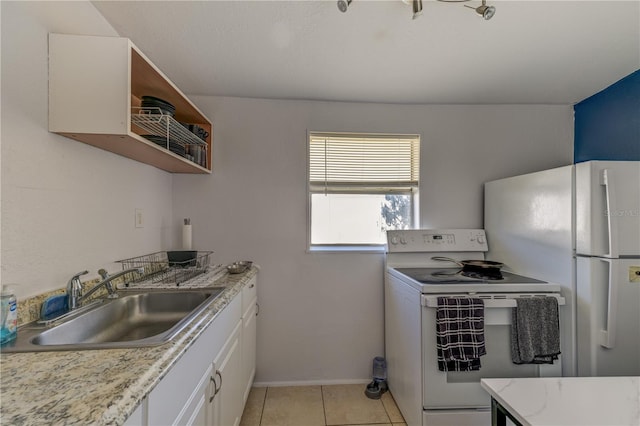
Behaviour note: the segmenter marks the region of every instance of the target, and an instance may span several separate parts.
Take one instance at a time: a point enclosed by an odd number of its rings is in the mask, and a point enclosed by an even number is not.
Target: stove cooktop
[[[397,271],[421,283],[428,284],[467,284],[471,283],[484,284],[498,284],[503,283],[507,284],[520,283],[526,284],[533,283],[545,283],[547,282],[519,275],[501,270],[499,274],[491,273],[493,274],[484,275],[478,272],[464,272],[459,268],[396,268]]]
[[[492,293],[559,293],[561,290],[559,285],[550,283],[536,279],[502,271],[500,277],[490,277],[480,278],[462,275],[460,268],[394,267],[388,267],[388,274],[419,290],[423,294],[469,294]]]

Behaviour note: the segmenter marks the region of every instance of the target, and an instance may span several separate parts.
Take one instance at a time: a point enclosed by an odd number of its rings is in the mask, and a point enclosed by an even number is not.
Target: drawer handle
[[[211,376],[209,378],[213,383],[213,392],[209,398],[209,403],[211,403],[218,393],[218,385],[216,382],[216,381],[215,377]]]
[[[210,381],[213,382],[214,391],[212,395],[210,396],[209,400],[210,404],[212,402],[214,398],[217,393],[216,388],[217,390],[217,384],[215,380],[214,376],[210,376]]]
[[[216,370],[215,375],[219,377],[220,381],[219,382],[219,387],[217,387],[214,393],[214,396],[218,394],[222,387],[222,376],[220,371],[218,370]],[[215,384],[215,381],[214,382]]]
[[[221,374],[219,370],[216,370],[215,375],[219,377],[220,379],[220,383],[219,387],[218,384],[214,376],[210,376],[210,381],[213,382],[214,390],[213,394],[209,399],[210,404],[214,399],[221,389],[222,385],[222,378]]]
[[[257,302],[256,305],[256,314],[254,315],[258,316],[260,310],[260,306]]]

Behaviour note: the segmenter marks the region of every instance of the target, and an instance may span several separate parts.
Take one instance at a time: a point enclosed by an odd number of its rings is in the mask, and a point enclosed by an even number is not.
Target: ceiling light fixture
[[[413,15],[412,19],[415,19],[422,15],[422,11],[423,7],[422,4],[422,0],[412,0]]]
[[[471,6],[465,5],[465,7],[471,8],[473,9],[486,20],[488,20],[492,18],[495,14],[496,10],[494,6],[487,6],[486,4],[486,0],[482,0],[482,5],[476,8],[474,8]]]
[[[337,3],[338,9],[342,12],[346,12],[348,8],[352,1],[353,0],[338,0]]]
[[[473,9],[486,20],[490,19],[495,15],[496,9],[494,6],[486,6],[486,0],[482,0],[481,6],[475,7],[466,5],[464,6]],[[411,4],[413,12],[412,18],[415,19],[422,15],[423,9],[422,0],[401,0],[406,4]],[[346,12],[353,0],[337,0],[338,9],[342,12]],[[465,3],[471,0],[436,0],[438,1],[448,3]]]

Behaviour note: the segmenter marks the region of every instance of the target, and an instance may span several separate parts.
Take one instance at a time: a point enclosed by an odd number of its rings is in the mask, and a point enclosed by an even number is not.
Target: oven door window
[[[435,308],[423,307],[422,315],[423,329],[423,404],[425,409],[446,408],[486,408],[490,406],[490,396],[481,388],[480,379],[486,378],[544,377],[561,376],[561,364],[559,359],[553,364],[524,364],[520,365],[512,363],[510,346],[511,342],[511,308],[492,308],[485,306],[485,344],[487,354],[481,357],[481,367],[479,371],[459,372],[454,371],[446,372],[438,371],[436,343]]]

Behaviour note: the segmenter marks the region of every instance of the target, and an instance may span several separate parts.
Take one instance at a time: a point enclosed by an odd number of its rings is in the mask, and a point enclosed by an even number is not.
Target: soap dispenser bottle
[[[3,286],[0,295],[0,306],[1,310],[0,314],[0,345],[7,343],[13,340],[17,337],[17,300],[10,286]]]

